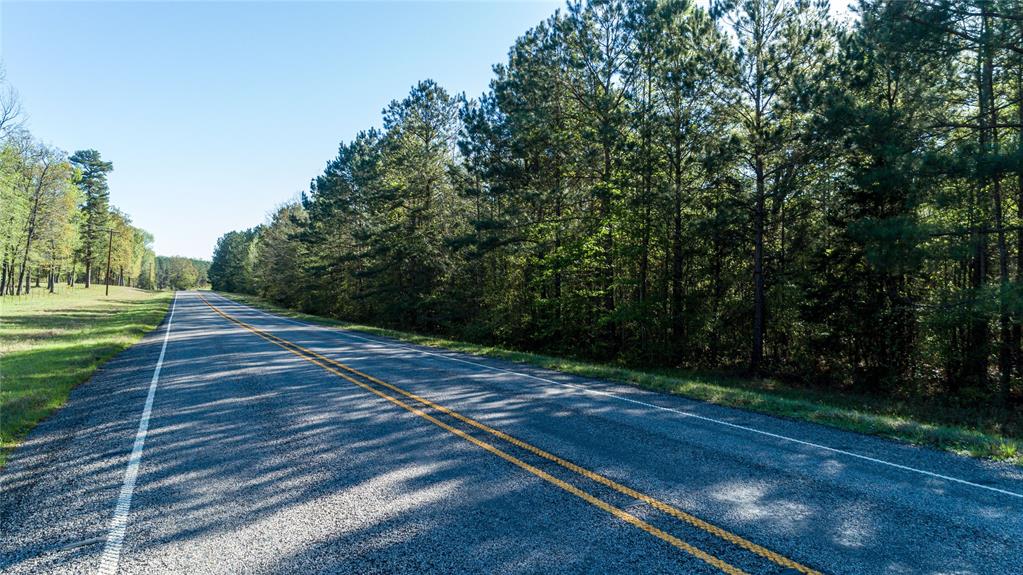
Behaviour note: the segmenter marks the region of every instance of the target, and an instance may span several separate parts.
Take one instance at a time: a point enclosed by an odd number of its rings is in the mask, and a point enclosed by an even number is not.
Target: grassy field
[[[114,355],[139,341],[145,333],[155,328],[165,316],[172,294],[168,292],[153,292],[111,286],[109,297],[105,297],[102,285],[88,289],[78,288],[51,295],[42,290],[30,297],[0,297],[0,468],[4,464],[7,454],[34,425],[64,404],[72,388],[88,379],[96,368]]]
[[[294,318],[398,339],[403,341],[534,365],[583,376],[610,380],[723,405],[874,435],[935,447],[959,454],[1005,461],[1023,466],[1023,413],[995,414],[980,411],[974,406],[952,407],[945,405],[899,401],[792,386],[771,379],[754,379],[682,370],[640,370],[504,349],[435,337],[348,323],[285,309],[253,296],[224,293],[239,301]]]

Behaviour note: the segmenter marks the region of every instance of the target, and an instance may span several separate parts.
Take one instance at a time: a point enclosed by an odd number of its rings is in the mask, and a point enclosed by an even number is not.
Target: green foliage
[[[83,150],[74,153],[70,158],[70,162],[79,170],[78,185],[83,192],[84,202],[81,207],[83,215],[81,247],[80,257],[86,267],[86,286],[90,283],[93,270],[100,264],[100,253],[105,252],[104,245],[108,233],[109,193],[107,174],[113,170],[113,163],[102,160],[100,153],[95,150]]]
[[[211,263],[205,260],[193,259],[177,256],[157,256],[155,260],[155,280],[157,289],[186,290],[209,285],[208,273]]]
[[[230,232],[219,239],[214,250],[212,260],[208,270],[208,277],[213,289],[251,293],[256,288],[253,273],[254,249],[259,229],[253,229],[239,232]]]
[[[302,276],[302,266],[304,247],[298,236],[308,221],[305,210],[299,203],[282,205],[274,214],[263,229],[255,256],[253,268],[253,283],[258,286],[260,295],[273,301],[286,302],[297,302],[302,300],[305,287],[302,283],[296,280]]]
[[[830,392],[856,393],[929,405],[974,401],[994,419],[1018,406],[1023,394],[1023,84],[1019,5],[1005,0],[961,0],[939,3],[863,0],[848,25],[830,20],[823,1],[723,0],[707,11],[687,0],[592,0],[577,2],[521,35],[495,70],[490,90],[477,99],[451,96],[430,80],[385,108],[382,131],[368,130],[344,145],[298,204],[284,206],[263,226],[221,237],[210,275],[216,289],[260,294],[278,303],[353,321],[454,336],[481,343],[637,365],[754,372]]]
[[[69,288],[83,278],[87,287],[91,282],[107,280],[107,262],[109,261],[109,280],[116,285],[140,285],[150,289],[154,287],[152,237],[149,233],[131,225],[129,216],[109,205],[107,175],[112,169],[112,164],[103,160],[96,150],[79,151],[69,158],[61,150],[41,144],[21,126],[19,106],[0,69],[0,166],[0,296],[22,295],[42,286],[44,281],[49,292],[57,292],[57,284],[66,282]]]

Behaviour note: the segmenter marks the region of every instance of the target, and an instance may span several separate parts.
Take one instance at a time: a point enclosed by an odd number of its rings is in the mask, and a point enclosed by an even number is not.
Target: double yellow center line
[[[580,466],[420,396],[359,371],[351,367],[253,326],[223,312],[200,294],[199,298],[216,313],[235,324],[360,387],[523,469],[636,527],[731,575],[749,575],[742,570],[648,523],[620,508],[610,504],[494,446],[446,423],[401,398],[407,399],[441,413],[560,466],[565,469],[647,504],[659,511],[779,565],[807,575],[823,575],[817,571],[694,516],[668,504]],[[394,392],[398,396],[382,391],[379,387]]]

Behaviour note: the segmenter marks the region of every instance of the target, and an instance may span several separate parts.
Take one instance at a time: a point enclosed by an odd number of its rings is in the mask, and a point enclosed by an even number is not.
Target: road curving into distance
[[[68,406],[36,429],[0,474],[0,573],[660,573],[801,574],[932,573],[1023,573],[1023,471],[1017,468],[525,366],[401,343],[274,316],[212,293],[180,292],[164,324],[137,346],[121,354],[74,392]]]

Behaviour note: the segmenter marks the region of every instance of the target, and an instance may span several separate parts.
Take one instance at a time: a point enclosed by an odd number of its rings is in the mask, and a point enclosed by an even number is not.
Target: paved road
[[[173,317],[139,344],[108,363],[73,395],[68,406],[36,429],[0,476],[0,572],[9,573],[648,573],[1023,574],[1023,474],[1020,470],[871,438],[488,359],[412,346],[366,335],[311,326],[266,314],[216,295],[181,292],[174,303]]]

